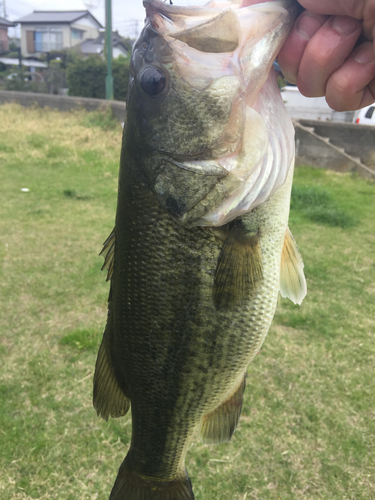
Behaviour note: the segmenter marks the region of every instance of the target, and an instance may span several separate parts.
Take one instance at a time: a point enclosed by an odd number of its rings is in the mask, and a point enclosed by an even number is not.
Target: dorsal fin
[[[251,291],[263,276],[261,256],[261,250],[259,234],[249,234],[241,222],[237,221],[230,231],[229,235],[224,244],[219,257],[214,279],[213,294],[214,305],[218,310],[227,309],[239,304],[248,297]]]
[[[239,39],[240,27],[238,18],[232,9],[228,9],[206,22],[192,28],[187,29],[183,31],[167,33],[170,36],[184,42],[191,47],[203,52],[216,53],[228,53],[236,50],[239,44]]]
[[[280,284],[280,293],[285,299],[286,297],[296,304],[301,304],[307,292],[307,286],[303,270],[304,266],[302,258],[296,243],[288,227],[285,236],[281,259]]]
[[[112,278],[114,265],[114,261],[115,239],[115,228],[113,230],[103,245],[103,248],[99,255],[102,255],[105,259],[104,263],[101,270],[106,269],[108,270],[107,278],[106,281],[108,281]]]

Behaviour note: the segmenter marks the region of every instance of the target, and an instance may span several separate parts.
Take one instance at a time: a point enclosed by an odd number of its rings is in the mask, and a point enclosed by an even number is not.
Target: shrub
[[[112,70],[114,82],[114,99],[122,101],[126,101],[128,83],[129,79],[129,59],[121,56],[113,60],[112,66]]]
[[[66,76],[70,96],[78,96],[105,99],[105,82],[107,71],[106,62],[100,56],[92,55],[86,59],[74,61],[68,64]],[[112,66],[112,70],[114,82],[114,99],[125,101],[126,97],[129,75],[129,58],[120,57],[113,60]]]
[[[77,96],[105,99],[105,88],[106,66],[105,61],[99,56],[91,55],[86,59],[77,61],[68,65],[66,74],[69,91],[69,96]]]

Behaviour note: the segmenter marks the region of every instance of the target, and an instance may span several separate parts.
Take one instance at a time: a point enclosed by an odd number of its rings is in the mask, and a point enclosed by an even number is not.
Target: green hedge
[[[105,81],[107,72],[106,63],[100,56],[92,55],[85,59],[80,59],[70,63],[67,65],[66,76],[70,96],[77,96],[105,99]],[[125,101],[126,97],[129,75],[129,58],[120,57],[112,61],[112,70],[114,81],[114,99]]]

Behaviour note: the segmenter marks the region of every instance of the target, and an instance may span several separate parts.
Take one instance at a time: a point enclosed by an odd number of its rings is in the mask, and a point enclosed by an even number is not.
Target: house
[[[84,55],[99,54],[105,56],[104,52],[105,40],[105,32],[101,32],[99,36],[95,39],[89,39],[85,40],[80,44],[79,48]],[[122,41],[121,36],[116,32],[112,32],[112,53],[114,58],[121,56],[127,57],[129,51]]]
[[[23,57],[37,56],[51,51],[72,48],[79,44],[86,39],[96,39],[100,34],[99,30],[104,28],[87,9],[83,11],[36,11],[16,21],[21,25],[21,50]]]
[[[9,50],[8,31],[7,31],[9,27],[15,27],[17,23],[12,23],[1,17],[0,18],[0,53],[5,52]]]

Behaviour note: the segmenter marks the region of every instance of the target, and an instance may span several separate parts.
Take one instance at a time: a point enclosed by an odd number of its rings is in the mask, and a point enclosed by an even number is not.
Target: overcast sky
[[[31,13],[35,10],[89,10],[98,21],[104,26],[105,24],[105,0],[5,0],[7,19],[10,21],[15,21],[22,17]],[[140,32],[144,21],[144,10],[142,0],[112,0],[112,7],[113,29],[118,30],[121,35],[133,37]],[[204,5],[208,0],[173,0],[175,5]],[[0,0],[0,17],[4,15],[2,4],[2,0]],[[10,29],[9,35],[14,36],[14,30]]]

